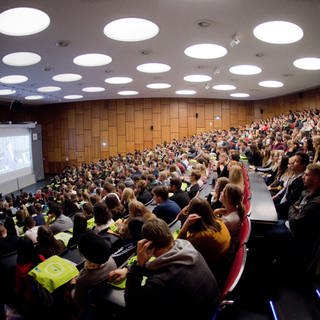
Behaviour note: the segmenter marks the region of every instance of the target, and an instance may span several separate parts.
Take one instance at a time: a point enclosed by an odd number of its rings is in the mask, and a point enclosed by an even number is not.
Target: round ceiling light
[[[198,45],[193,45],[186,48],[184,52],[187,56],[194,58],[201,59],[214,59],[222,57],[226,55],[228,51],[227,50],[227,49],[219,45],[215,44],[196,44]]]
[[[293,63],[295,67],[300,69],[307,70],[320,70],[320,58],[311,57],[307,57],[305,58],[301,58],[294,61]]]
[[[77,74],[73,74],[69,73],[71,74],[59,74],[52,77],[52,78],[54,81],[63,82],[71,82],[80,80],[82,77],[81,75]]]
[[[40,87],[36,90],[39,92],[44,92],[42,93],[51,92],[56,92],[61,90],[61,88],[56,86],[46,86],[44,87]]]
[[[138,65],[136,69],[141,72],[148,73],[163,73],[168,71],[172,68],[169,65],[160,63],[144,63],[146,64]]]
[[[122,91],[119,91],[118,94],[121,95],[125,96],[130,95],[137,95],[138,93],[137,91],[131,90],[126,90]]]
[[[10,95],[16,93],[16,91],[12,89],[0,89],[0,95]]]
[[[189,75],[184,77],[184,80],[190,82],[207,82],[212,80],[212,77],[207,75]]]
[[[260,24],[254,28],[253,33],[256,38],[264,42],[275,44],[287,44],[296,42],[303,38],[303,30],[297,25],[293,23],[285,21],[271,21],[265,22]]]
[[[242,98],[249,97],[250,95],[246,93],[233,93],[229,95],[233,97]]]
[[[65,98],[64,99],[72,100],[75,99],[80,99],[84,97],[81,95],[67,95],[63,97]]]
[[[92,67],[101,66],[109,64],[112,60],[113,59],[109,56],[104,54],[90,53],[91,54],[86,54],[80,55],[74,58],[73,61],[76,65],[87,67]]]
[[[157,35],[159,31],[159,27],[154,23],[148,20],[139,18],[124,18],[122,19],[115,20],[107,24],[104,28],[104,33],[108,38],[119,41],[132,42],[141,41],[146,40],[152,38]]]
[[[177,94],[180,95],[193,95],[197,93],[195,90],[178,90],[174,92]]]
[[[263,81],[259,82],[259,86],[271,88],[275,88],[284,86],[285,85],[281,82],[279,81],[269,80],[265,80],[267,81]]]
[[[44,98],[42,95],[28,95],[30,96],[26,96],[25,99],[26,100],[40,100]]]
[[[17,84],[22,83],[28,81],[28,77],[27,77],[23,75],[8,75],[10,76],[5,76],[1,78],[0,77],[0,81],[1,83],[10,84]]]
[[[105,88],[101,87],[86,87],[81,89],[83,90],[81,91],[86,92],[92,93],[97,92],[101,92],[105,91]]]
[[[35,53],[29,52],[17,52],[9,54],[8,54],[3,57],[2,60],[3,63],[12,66],[28,66],[33,65],[41,61],[41,56]]]
[[[258,74],[262,72],[262,69],[254,65],[238,65],[231,67],[229,70],[231,73],[239,75],[253,75]]]
[[[171,87],[171,84],[167,83],[152,83],[148,84],[145,86],[151,89],[166,89]]]
[[[2,33],[11,36],[25,36],[35,34],[40,32],[44,30],[48,27],[50,23],[50,19],[48,15],[44,12],[40,10],[32,8],[26,7],[17,7],[19,8],[14,8],[4,11],[0,15],[0,33]]]
[[[130,83],[134,80],[132,78],[128,77],[109,77],[111,78],[107,78],[104,80],[106,83],[113,84],[125,84]]]
[[[226,91],[230,90],[234,90],[237,88],[234,85],[224,84],[220,85],[216,85],[212,87],[213,89],[217,90]]]

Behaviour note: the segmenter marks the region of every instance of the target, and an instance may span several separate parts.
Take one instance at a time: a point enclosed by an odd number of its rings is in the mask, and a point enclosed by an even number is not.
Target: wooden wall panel
[[[200,132],[218,129],[228,129],[232,126],[244,125],[253,121],[276,116],[282,112],[286,113],[290,110],[299,110],[320,107],[320,89],[315,89],[307,92],[257,101],[245,101],[189,98],[187,99],[169,98],[108,100],[102,101],[91,101],[43,106],[26,107],[21,113],[13,115],[7,110],[0,109],[0,121],[36,121],[42,125],[44,167],[47,174],[71,163],[90,162],[119,153],[131,152],[148,147],[152,147],[165,141],[169,142],[172,138],[181,138],[190,136]],[[215,119],[218,115],[222,119]],[[104,147],[103,142],[108,143]]]

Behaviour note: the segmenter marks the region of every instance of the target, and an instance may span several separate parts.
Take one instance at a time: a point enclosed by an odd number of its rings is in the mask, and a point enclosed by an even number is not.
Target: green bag
[[[54,255],[39,264],[28,273],[32,277],[46,289],[51,293],[58,288],[66,283],[79,274],[79,271],[73,263],[66,259],[59,257],[61,256]]]

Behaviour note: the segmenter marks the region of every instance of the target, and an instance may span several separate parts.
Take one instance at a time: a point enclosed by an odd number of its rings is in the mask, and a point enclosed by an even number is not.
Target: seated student
[[[30,216],[25,218],[25,224],[24,231],[25,229],[24,236],[25,238],[29,238],[30,239],[35,243],[37,242],[37,235],[39,226],[36,226],[36,223],[34,219]]]
[[[229,231],[231,235],[232,241],[232,249],[235,250],[237,245],[240,228],[245,215],[245,209],[243,205],[242,198],[243,200],[243,194],[239,186],[231,183],[228,183],[222,191],[220,196],[220,200],[223,204],[223,208],[214,210],[214,214],[218,215],[223,220]]]
[[[142,319],[150,319],[150,312],[141,312],[147,307],[152,312],[156,312],[156,319],[198,319],[207,320],[211,319],[219,300],[219,289],[215,279],[202,256],[188,241],[180,239],[174,240],[169,228],[167,224],[161,219],[155,219],[147,220],[142,229],[142,235],[143,239],[138,242],[137,257],[137,262],[128,268],[118,269],[110,272],[110,280],[117,281],[121,280],[126,276],[125,300],[128,313],[132,317]],[[144,276],[148,277],[143,285],[142,280]],[[154,260],[149,259],[154,256]]]
[[[1,223],[0,225],[0,256],[16,251],[17,249],[19,237],[16,235],[9,235],[7,234],[7,230]]]
[[[124,207],[126,211],[126,213],[124,214],[128,215],[129,213],[129,204],[132,200],[136,200],[136,197],[133,189],[129,187],[125,187],[127,188],[124,188],[121,198],[121,203]]]
[[[214,210],[220,208],[224,207],[223,206],[222,202],[220,200],[220,196],[222,191],[226,185],[227,184],[229,183],[229,179],[226,177],[219,177],[216,181],[213,191],[207,196],[207,200],[211,206],[212,209]]]
[[[200,190],[200,186],[198,182],[201,177],[201,175],[199,171],[197,170],[192,170],[191,174],[190,175],[190,186],[188,186],[187,191],[190,199],[194,198]]]
[[[295,203],[299,198],[303,190],[304,190],[303,175],[309,162],[309,156],[305,153],[301,152],[297,152],[294,157],[294,160],[292,168],[293,173],[291,177],[288,181],[285,188],[281,190],[283,192],[279,193],[273,198],[278,215],[279,219],[287,219],[289,207]]]
[[[88,303],[87,299],[87,295],[90,288],[102,281],[108,279],[108,276],[111,271],[117,268],[114,258],[110,257],[112,252],[110,243],[98,235],[91,231],[89,231],[81,236],[79,240],[79,252],[86,258],[85,263],[79,274],[71,283],[75,285],[71,293],[71,297],[77,308],[78,318],[81,314],[83,315]]]
[[[125,208],[120,201],[119,196],[115,193],[110,193],[106,195],[105,200],[104,200],[107,207],[108,211],[110,211],[112,215],[112,219],[115,221],[124,217],[126,214]]]
[[[109,228],[109,226],[115,221],[112,219],[112,215],[111,213],[107,208],[106,204],[103,202],[98,202],[93,206],[94,216],[95,225],[93,229],[94,232],[98,234],[105,233]]]
[[[50,230],[55,234],[66,231],[72,228],[73,228],[73,222],[70,217],[65,216],[62,212],[61,208],[58,204],[53,202],[49,202],[48,223]]]
[[[36,215],[32,218],[35,220],[36,224],[36,226],[43,225],[45,224],[45,221],[44,216],[42,212],[42,205],[40,203],[36,203],[34,206]]]
[[[145,180],[138,180],[136,183],[136,185],[135,192],[137,200],[145,204],[149,203],[152,199],[152,195],[150,191],[147,190],[147,184]]]
[[[44,226],[39,226],[37,237],[37,247],[39,251],[39,253],[43,255],[46,259],[54,255],[58,255],[64,251],[66,247],[65,246],[63,241],[61,240],[57,240],[54,236],[53,232],[47,226],[43,225]]]
[[[170,183],[168,189],[169,192],[173,193],[173,194],[169,199],[175,202],[179,205],[180,209],[182,209],[188,205],[190,200],[189,196],[187,192],[181,190],[182,182],[181,178],[180,177],[170,178]]]
[[[79,212],[74,215],[74,223],[72,235],[72,238],[69,239],[67,247],[72,247],[78,245],[79,240],[82,235],[87,232],[88,232],[87,223],[87,219],[85,215],[81,212]]]
[[[281,220],[266,233],[267,242],[265,247],[270,250],[269,254],[274,258],[281,260],[281,265],[287,268],[286,272],[293,272],[295,277],[311,272],[315,272],[315,266],[311,262],[316,259],[315,254],[319,249],[320,238],[319,234],[320,218],[320,164],[309,164],[303,178],[306,189],[295,203],[289,207],[288,220]],[[297,275],[296,271],[300,271]]]
[[[116,222],[116,223],[118,227],[118,231],[119,235],[123,238],[125,242],[129,241],[130,243],[132,236],[130,233],[128,228],[130,221],[136,218],[139,218],[144,222],[152,218],[156,218],[156,215],[149,210],[144,204],[136,200],[132,200],[129,204],[129,214],[128,218]]]
[[[224,271],[226,266],[228,255],[227,257],[231,242],[231,236],[226,226],[223,221],[215,216],[209,204],[206,200],[207,199],[195,198],[190,201],[189,205],[187,208],[186,217],[181,217],[184,221],[177,238],[189,240],[193,245],[202,255],[206,261],[212,272],[220,285],[224,279]]]
[[[168,198],[168,190],[166,187],[162,186],[157,186],[152,190],[153,196],[153,198],[157,205],[153,210],[152,212],[159,218],[163,219],[165,221],[169,224],[170,223],[176,218],[180,211],[180,208],[177,203],[169,199]]]
[[[15,291],[20,302],[25,312],[31,311],[30,308],[30,304],[35,302],[33,298],[33,294],[31,283],[28,278],[28,272],[36,266],[41,262],[45,260],[43,256],[39,254],[32,240],[27,238],[20,238],[18,242],[17,255],[17,261],[15,279]]]

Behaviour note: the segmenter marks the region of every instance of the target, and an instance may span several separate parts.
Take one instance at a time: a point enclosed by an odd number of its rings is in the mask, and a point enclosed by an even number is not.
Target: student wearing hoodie
[[[174,319],[211,319],[219,300],[219,289],[216,280],[202,256],[192,245],[189,241],[181,239],[174,240],[167,224],[161,219],[157,218],[146,221],[142,229],[142,239],[138,243],[136,263],[127,268],[114,270],[110,273],[110,277],[113,281],[120,280],[126,275],[125,301],[128,312],[134,319],[133,315],[142,319],[150,319],[150,312],[153,319],[163,319],[167,318]]]

